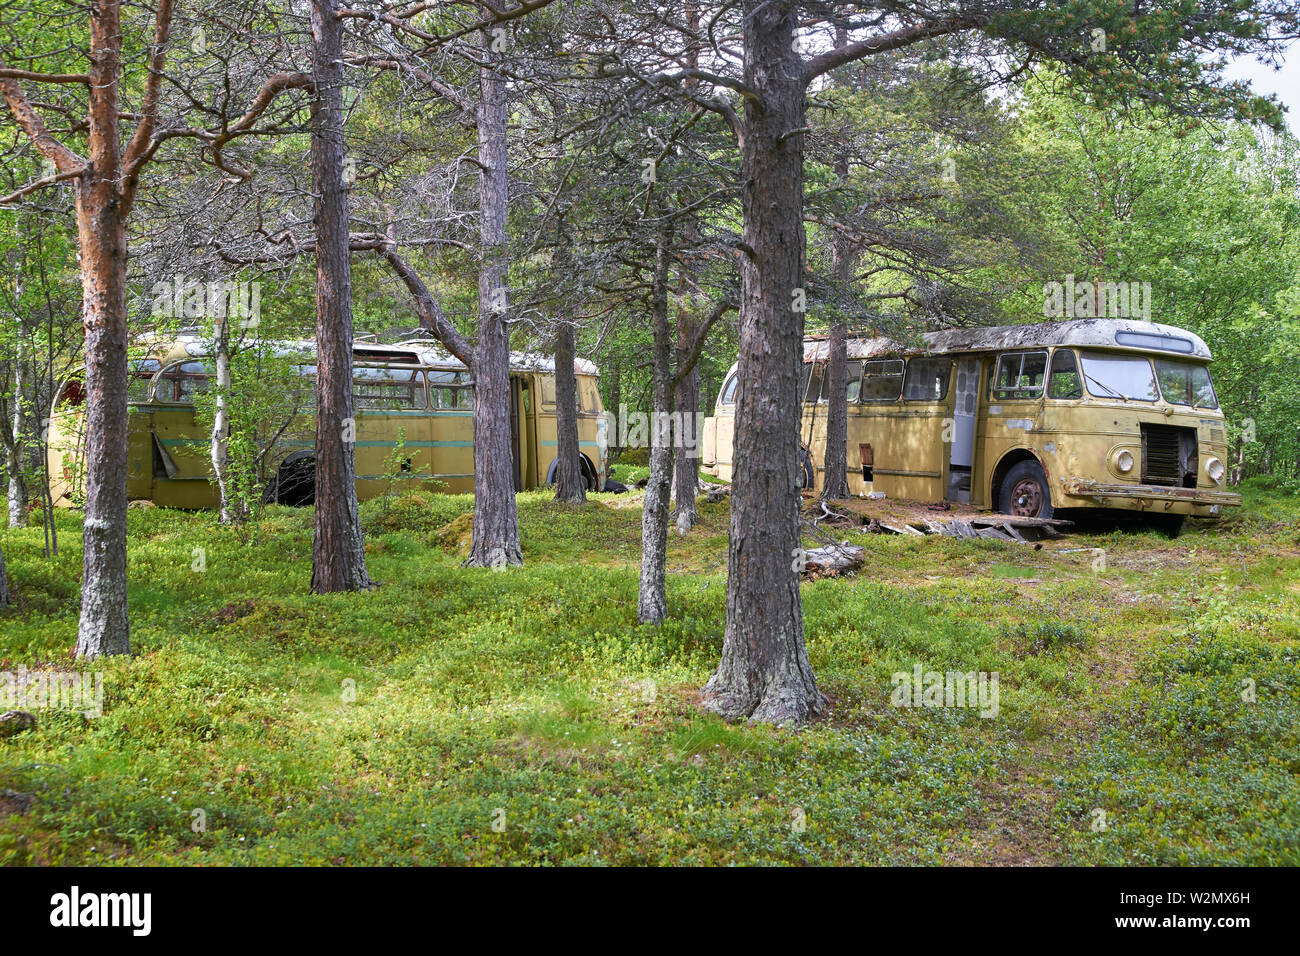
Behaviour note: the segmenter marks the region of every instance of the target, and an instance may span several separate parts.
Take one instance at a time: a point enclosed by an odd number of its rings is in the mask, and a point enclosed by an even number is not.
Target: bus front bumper
[[[1153,485],[1101,483],[1094,480],[1070,477],[1063,479],[1064,493],[1069,497],[1087,499],[1102,506],[1164,511],[1174,513],[1205,515],[1218,514],[1223,507],[1236,507],[1241,505],[1242,495],[1233,492],[1193,488],[1179,488]]]

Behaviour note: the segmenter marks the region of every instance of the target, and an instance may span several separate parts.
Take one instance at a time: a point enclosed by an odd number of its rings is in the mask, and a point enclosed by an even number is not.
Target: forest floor
[[[804,584],[805,625],[812,667],[835,706],[829,719],[801,730],[726,724],[698,710],[697,694],[719,657],[724,629],[727,501],[704,506],[701,524],[686,537],[670,534],[669,622],[657,629],[635,623],[640,510],[598,494],[583,508],[560,508],[543,492],[518,497],[526,567],[495,572],[460,567],[472,501],[468,496],[410,495],[363,504],[369,568],[382,587],[369,593],[309,596],[312,513],[276,507],[252,530],[217,529],[212,515],[143,508],[129,513],[133,657],[74,663],[81,557],[78,515],[60,515],[60,555],[45,559],[40,528],[0,531],[16,603],[0,612],[0,672],[84,669],[103,673],[102,716],[41,709],[36,729],[0,739],[0,864],[537,863],[1300,864],[1300,498],[1248,487],[1247,505],[1217,524],[1194,522],[1175,540],[1153,531],[1085,526],[1041,545],[835,530],[869,552],[861,574]],[[922,671],[997,672],[997,716],[969,707],[893,707],[894,674]]]

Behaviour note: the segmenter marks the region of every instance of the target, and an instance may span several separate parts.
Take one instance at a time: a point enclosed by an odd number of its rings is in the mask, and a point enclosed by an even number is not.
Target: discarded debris
[[[705,497],[707,503],[715,503],[731,493],[731,485],[710,485]]]
[[[31,714],[25,711],[11,710],[0,715],[0,737],[7,737],[35,729],[36,725],[36,718]]]
[[[838,544],[819,547],[805,552],[804,574],[813,577],[828,577],[855,571],[865,563],[865,549],[859,546],[850,545],[845,541]]]
[[[869,519],[863,529],[869,533],[889,533],[909,535],[931,534],[962,539],[978,539],[999,540],[1025,544],[1035,543],[1039,537],[1058,538],[1062,536],[1060,529],[1071,525],[1070,521],[1001,515],[985,515],[939,520],[926,516],[910,522],[888,522],[875,518]]]

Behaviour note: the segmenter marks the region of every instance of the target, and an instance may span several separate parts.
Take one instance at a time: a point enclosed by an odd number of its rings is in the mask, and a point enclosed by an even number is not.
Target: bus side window
[[[993,391],[994,398],[1003,400],[1016,399],[1033,399],[1042,396],[1046,367],[1047,353],[1043,351],[1006,353],[999,356],[995,385]]]
[[[860,360],[846,362],[846,400],[848,404],[856,404],[859,399],[861,388],[861,380],[864,363]]]
[[[161,362],[157,359],[150,358],[137,360],[131,364],[128,382],[128,403],[143,403],[149,401],[150,385],[154,376],[161,369]]]
[[[429,371],[431,407],[435,409],[472,409],[472,396],[469,388],[464,384],[467,380],[467,373],[447,371]]]
[[[845,386],[846,390],[846,403],[851,404],[857,404],[860,392],[863,361],[859,360],[846,362]],[[829,401],[830,393],[830,374],[829,363],[814,367],[813,378],[820,377],[820,383],[811,380],[808,387],[819,386],[818,402],[824,403]]]
[[[84,381],[77,378],[69,378],[64,384],[56,404],[58,408],[79,407],[85,402],[86,394]]]
[[[823,380],[826,376],[826,365],[822,363],[812,363],[804,399],[804,403],[811,404],[825,400]]]
[[[952,361],[945,358],[917,357],[908,360],[903,395],[904,399],[910,401],[927,401],[936,402],[945,399],[951,373]]]
[[[904,364],[902,359],[864,360],[862,381],[860,387],[860,401],[865,402],[890,402],[899,400],[903,378]]]
[[[738,379],[738,373],[733,375],[724,385],[720,400],[720,404],[727,405],[734,405],[736,402],[736,395]]]
[[[374,367],[355,367],[353,392],[355,407],[359,409],[407,409],[424,407],[423,384],[418,371],[405,369]]]
[[[1082,382],[1078,370],[1077,360],[1073,351],[1066,349],[1058,349],[1053,355],[1048,390],[1048,397],[1054,399],[1082,399]]]
[[[208,392],[211,377],[209,369],[204,363],[196,361],[188,361],[171,366],[162,372],[155,393],[155,400],[162,402],[192,404],[196,395]]]

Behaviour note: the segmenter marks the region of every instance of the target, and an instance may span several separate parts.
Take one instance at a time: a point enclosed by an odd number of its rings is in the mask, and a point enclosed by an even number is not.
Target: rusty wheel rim
[[[1032,478],[1023,478],[1013,487],[1011,495],[1011,513],[1016,516],[1027,517],[1036,517],[1040,512],[1043,500],[1043,491],[1038,481]]]

